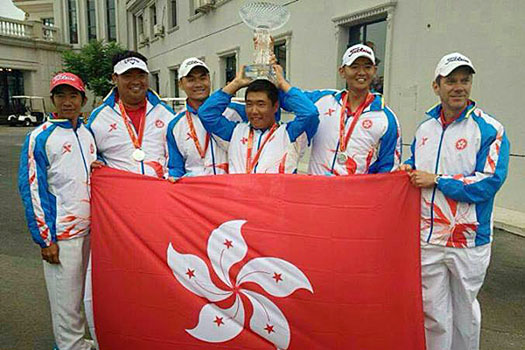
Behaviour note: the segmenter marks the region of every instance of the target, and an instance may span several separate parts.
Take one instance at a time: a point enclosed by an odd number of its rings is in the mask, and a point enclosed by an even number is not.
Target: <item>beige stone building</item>
[[[26,12],[26,20],[17,20],[0,16],[0,115],[6,115],[11,112],[9,102],[11,96],[18,95],[48,96],[49,81],[53,73],[61,69],[61,52],[70,46],[60,41],[60,30],[54,26],[53,0],[34,0],[32,1],[18,1],[14,3]],[[50,106],[49,99],[47,105]]]
[[[287,77],[293,84],[305,89],[326,88],[344,88],[344,83],[336,73],[343,52],[351,44],[364,41],[372,43],[379,58],[379,78],[375,88],[384,93],[387,101],[397,114],[402,124],[405,159],[409,153],[408,145],[418,124],[424,117],[424,112],[438,101],[430,88],[434,70],[439,58],[449,52],[460,51],[472,59],[477,68],[472,97],[484,109],[492,114],[504,124],[512,145],[510,171],[506,184],[497,197],[498,215],[504,214],[525,226],[525,149],[525,118],[521,117],[520,93],[525,79],[525,70],[520,68],[520,58],[525,57],[525,47],[519,43],[525,32],[521,17],[525,11],[525,1],[519,0],[496,1],[468,0],[272,0],[287,7],[291,13],[290,22],[274,33],[277,57],[285,68]],[[244,0],[61,0],[54,0],[54,24],[63,42],[78,48],[91,38],[116,40],[129,49],[137,50],[148,57],[151,71],[151,84],[164,98],[182,95],[177,86],[177,70],[182,61],[189,56],[201,57],[210,66],[214,90],[222,87],[242,65],[252,62],[252,32],[240,19],[238,11]]]

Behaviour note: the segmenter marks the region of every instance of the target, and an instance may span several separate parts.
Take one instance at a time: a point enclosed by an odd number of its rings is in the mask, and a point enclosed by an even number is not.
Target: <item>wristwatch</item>
[[[434,182],[437,186],[438,185],[439,179],[443,177],[441,176],[443,175],[440,174],[436,175],[436,176],[434,180]]]

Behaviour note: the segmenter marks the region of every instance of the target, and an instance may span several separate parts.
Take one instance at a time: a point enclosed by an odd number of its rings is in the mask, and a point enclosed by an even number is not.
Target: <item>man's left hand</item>
[[[409,174],[411,183],[416,187],[421,188],[427,188],[432,187],[435,185],[435,181],[437,176],[438,175],[419,170],[415,170],[410,173]]]

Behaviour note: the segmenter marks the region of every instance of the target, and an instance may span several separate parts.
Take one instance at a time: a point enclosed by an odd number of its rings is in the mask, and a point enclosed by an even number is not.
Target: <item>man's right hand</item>
[[[232,81],[222,89],[224,92],[230,94],[230,95],[234,95],[238,90],[247,86],[253,81],[252,79],[245,76],[245,66],[243,65],[240,70],[236,75],[235,79]]]
[[[400,171],[404,171],[408,172],[412,171],[412,167],[408,164],[403,164],[399,166],[398,170]]]
[[[59,249],[58,244],[54,242],[50,246],[45,248],[41,248],[41,252],[42,258],[45,262],[46,261],[51,264],[58,264],[60,263],[59,256]]]
[[[170,183],[174,183],[173,184],[178,182],[180,179],[180,177],[175,177],[171,176],[167,179]]]

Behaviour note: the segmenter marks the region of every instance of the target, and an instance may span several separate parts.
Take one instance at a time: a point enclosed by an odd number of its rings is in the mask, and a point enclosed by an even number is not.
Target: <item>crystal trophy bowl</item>
[[[287,23],[290,17],[290,12],[283,6],[267,2],[252,2],[244,5],[239,9],[239,14],[244,23],[255,31],[255,41],[254,64],[246,66],[245,72],[247,76],[253,79],[265,79],[274,80],[273,76],[274,74],[270,64],[271,46],[271,40],[270,31],[278,29]]]

